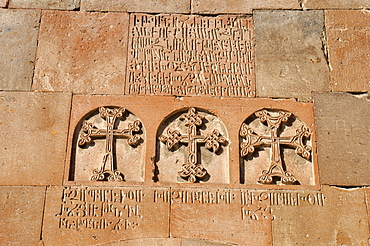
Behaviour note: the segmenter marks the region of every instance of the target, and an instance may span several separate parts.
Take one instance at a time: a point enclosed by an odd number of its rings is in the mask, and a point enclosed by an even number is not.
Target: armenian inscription
[[[253,40],[252,35],[252,17],[228,16],[207,17],[192,15],[158,15],[132,14],[130,18],[130,39],[129,44],[127,81],[125,90],[127,94],[173,95],[184,96],[226,96],[251,97],[255,96]]]

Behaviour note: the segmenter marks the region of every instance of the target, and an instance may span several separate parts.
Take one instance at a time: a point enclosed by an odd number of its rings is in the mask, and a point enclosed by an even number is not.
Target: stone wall
[[[0,139],[0,207],[2,211],[0,222],[0,245],[9,245],[321,245],[369,245],[370,150],[370,2],[366,0],[281,0],[277,1],[237,0],[147,0],[0,0]]]

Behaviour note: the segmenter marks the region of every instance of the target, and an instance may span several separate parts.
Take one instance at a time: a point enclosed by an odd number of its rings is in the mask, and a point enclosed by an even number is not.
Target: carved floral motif
[[[105,154],[104,154],[101,167],[93,170],[93,175],[91,176],[91,180],[96,181],[101,181],[105,180],[112,181],[123,181],[123,174],[119,171],[115,169],[115,162],[113,157],[114,153],[113,145],[114,137],[126,138],[129,145],[134,147],[141,143],[141,137],[136,134],[141,131],[141,123],[139,120],[135,120],[133,123],[129,123],[127,129],[115,129],[115,125],[118,119],[123,117],[123,114],[127,111],[123,108],[113,108],[99,107],[99,116],[106,121],[106,128],[102,129],[98,129],[95,125],[87,121],[83,121],[82,127],[79,134],[78,145],[83,146],[88,143],[92,143],[95,138],[106,138],[105,147]],[[111,167],[107,167],[108,164]]]
[[[281,110],[276,111],[263,109],[254,113],[261,123],[267,123],[270,134],[269,136],[261,135],[258,134],[244,122],[241,127],[240,136],[244,139],[240,146],[241,150],[241,156],[244,157],[255,152],[256,148],[268,146],[271,148],[270,161],[270,166],[268,170],[264,170],[259,178],[260,183],[274,183],[274,177],[280,178],[282,183],[287,184],[295,184],[299,182],[294,175],[284,167],[281,155],[280,147],[283,146],[294,148],[296,153],[307,159],[310,159],[312,147],[305,143],[310,139],[312,132],[310,128],[303,124],[295,131],[295,135],[291,136],[281,136],[283,124],[287,124],[288,120],[292,117],[292,113]]]
[[[181,178],[187,178],[189,182],[193,183],[200,179],[204,178],[207,174],[206,170],[201,164],[197,162],[198,157],[197,144],[204,144],[206,148],[211,151],[216,152],[220,149],[220,144],[227,144],[227,139],[216,129],[213,130],[211,134],[206,135],[206,136],[198,134],[197,128],[203,125],[204,116],[198,114],[195,108],[189,108],[188,112],[181,115],[179,120],[185,121],[185,125],[187,128],[187,134],[180,133],[180,131],[168,129],[166,135],[160,135],[159,140],[165,144],[168,149],[172,150],[179,144],[187,144],[188,148],[188,154],[187,163],[183,164],[181,170],[178,172]]]

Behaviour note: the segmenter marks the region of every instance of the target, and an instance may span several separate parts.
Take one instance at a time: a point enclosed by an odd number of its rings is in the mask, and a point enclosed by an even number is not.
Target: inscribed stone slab
[[[254,9],[300,9],[299,2],[294,0],[266,0],[262,1],[256,0],[193,0],[191,8],[192,13],[208,14],[231,13],[235,14],[236,13],[251,14]]]
[[[122,94],[126,67],[127,38],[128,15],[125,13],[98,13],[58,11],[44,10],[40,29],[39,46],[34,78],[33,90],[53,91],[71,91],[75,93],[102,94]]]
[[[238,190],[216,189],[192,189],[188,188],[178,189],[171,189],[171,198],[172,202],[171,209],[171,219],[170,224],[172,237],[183,237],[203,239],[234,243],[242,245],[271,245],[272,241],[271,234],[271,216],[267,200],[259,201],[250,204],[247,199],[247,191]],[[252,208],[260,209],[261,217],[258,216],[254,217],[249,216]],[[264,199],[268,199],[267,195]]]
[[[231,16],[223,16],[211,17],[191,15],[157,15],[131,14],[130,19],[130,36],[128,56],[128,68],[125,90],[125,94],[154,95],[200,96],[226,96],[253,97],[255,93],[254,77],[253,28],[251,17]]]
[[[256,47],[256,94],[260,97],[280,97],[297,98],[300,100],[311,100],[311,91],[329,91],[329,71],[323,49],[322,41],[324,29],[324,18],[323,11],[311,11],[307,12],[297,11],[255,11],[254,17],[255,25]]]
[[[154,13],[190,13],[190,1],[186,0],[177,0],[173,1],[163,0],[149,0],[145,1],[137,0],[81,0],[81,9],[85,11],[116,11],[131,12]]]
[[[366,210],[365,197],[365,192],[363,188],[353,189],[344,189],[326,186],[323,186],[322,192],[325,196],[325,201],[323,205],[312,205],[312,199],[307,202],[301,204],[300,207],[290,205],[284,206],[278,206],[272,205],[272,213],[274,217],[272,224],[273,231],[274,245],[280,246],[291,245],[365,245],[368,243],[369,233]],[[313,198],[307,194],[308,199]],[[304,192],[309,194],[309,191]]]
[[[67,93],[41,93],[19,92],[0,92],[0,139],[2,139],[2,144],[0,150],[0,171],[3,175],[0,185],[44,185],[61,184],[62,180],[66,146],[71,99],[71,95]]]
[[[346,93],[314,93],[314,106],[315,118],[317,126],[319,167],[322,184],[339,185],[353,186],[370,185],[370,178],[368,174],[370,170],[369,148],[370,144],[370,113],[370,103],[368,94],[364,94],[354,95]]]
[[[9,0],[9,8],[33,8],[50,9],[71,10],[73,10],[79,8],[80,0]]]
[[[370,2],[367,0],[328,0],[324,1],[320,0],[303,0],[302,3],[302,8],[305,9],[365,9],[370,7]]]
[[[18,90],[29,91],[31,87],[33,72],[37,43],[37,39],[39,28],[40,14],[39,10],[19,10],[0,9],[0,45],[1,49],[0,56],[0,90]]]
[[[40,239],[42,223],[45,194],[45,187],[9,187],[0,187],[0,207],[2,208],[1,212],[0,229],[0,241],[2,245],[37,245]]]
[[[276,189],[319,189],[319,182],[316,149],[316,137],[312,103],[301,103],[291,99],[241,98],[220,98],[182,97],[178,98],[158,96],[150,96],[142,97],[130,95],[73,95],[64,185],[109,185],[122,186],[139,182],[151,185],[155,184],[185,186],[193,182],[195,186],[210,185],[231,185],[245,188]],[[199,174],[191,176],[185,170],[199,167],[204,175]],[[279,127],[271,125],[272,119],[280,119]],[[105,117],[109,111],[112,120],[116,115],[115,124]],[[129,139],[138,139],[137,145],[130,146]],[[278,147],[271,147],[273,139]],[[277,132],[271,128],[280,128]],[[122,174],[126,182],[122,183]],[[270,119],[268,124],[263,119]],[[133,131],[129,133],[130,124]]]
[[[370,11],[354,10],[331,10],[329,11],[325,11],[326,20],[327,36],[329,55],[331,82],[333,91],[370,91]]]
[[[169,237],[169,198],[170,192],[168,188],[151,188],[139,186],[139,187],[104,188],[92,187],[48,187],[45,208],[45,215],[42,238],[46,244],[55,245],[93,245],[114,242],[125,239],[144,238],[144,237],[151,238],[157,237],[162,238]],[[163,197],[156,196],[158,193],[166,195]]]

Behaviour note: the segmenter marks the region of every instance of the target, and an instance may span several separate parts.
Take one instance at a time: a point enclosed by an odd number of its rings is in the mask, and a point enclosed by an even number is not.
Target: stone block
[[[43,212],[46,187],[7,187],[0,187],[0,205],[2,209],[2,213],[0,223],[0,241],[2,245],[37,245],[40,240],[42,226]]]
[[[183,237],[181,246],[231,246],[236,244],[228,243],[222,243],[208,240],[198,239],[184,238]]]
[[[243,197],[247,191],[203,188],[193,189],[188,188],[178,189],[171,189],[171,218],[170,225],[172,237],[184,237],[198,239],[213,240],[226,243],[227,242],[239,245],[272,245],[271,230],[271,221],[270,212],[267,207],[262,207],[267,210],[263,212],[260,206],[262,216],[253,218],[249,216],[249,210],[257,208],[259,204],[267,206],[267,203],[257,201],[258,204],[248,204]],[[191,244],[189,241],[182,245],[221,245],[209,243],[207,244],[195,244],[196,240],[192,240],[194,244]]]
[[[327,186],[323,186],[322,191],[326,199],[323,204],[315,204],[314,196],[307,191],[307,202],[297,205],[272,205],[272,214],[274,217],[272,224],[272,228],[274,241],[274,245],[280,246],[291,245],[365,245],[368,243],[369,231],[367,219],[364,188],[350,189],[345,189]]]
[[[317,127],[319,167],[322,185],[323,184],[351,186],[370,185],[370,178],[368,174],[370,170],[370,162],[368,157],[370,142],[370,113],[370,103],[368,94],[330,93],[314,93],[314,104],[315,120]]]
[[[114,188],[88,187],[54,187],[47,188],[45,208],[45,215],[42,238],[46,245],[99,245],[103,244],[114,245],[136,245],[134,244],[114,244],[121,240],[127,240],[139,238],[169,238],[169,208],[170,204],[169,195],[170,193],[169,188],[129,187]],[[166,198],[159,199],[156,195],[158,193],[166,194]],[[149,243],[140,245],[155,245],[149,241],[157,241],[156,240],[142,240]],[[162,245],[159,241],[158,245]]]
[[[354,10],[329,10],[325,12],[326,19],[327,39],[329,57],[331,81],[333,91],[352,91],[356,92],[365,91],[370,91],[370,11]],[[369,8],[370,4],[369,1],[366,1]]]
[[[127,51],[127,38],[128,14],[124,13],[97,13],[44,10],[40,29],[39,46],[32,89],[44,91],[71,91],[75,93],[100,94],[122,94],[125,76]]]
[[[235,13],[251,14],[254,9],[300,9],[299,2],[294,0],[266,0],[264,1],[254,0],[206,0],[193,0],[191,8],[192,13],[206,14]]]
[[[370,2],[367,0],[328,0],[324,1],[320,0],[303,0],[302,2],[301,0],[302,8],[305,9],[365,9],[370,7]]]
[[[278,100],[258,98],[211,98],[183,97],[177,98],[158,96],[149,96],[143,97],[124,95],[73,95],[64,185],[83,185],[120,186],[145,183],[149,185],[155,184],[187,186],[192,182],[194,186],[229,184],[240,187],[253,187],[275,189],[319,189],[319,184],[316,150],[316,138],[312,103],[301,103],[294,100]],[[191,176],[191,169],[196,174]],[[270,161],[274,155],[274,162]]]
[[[67,93],[42,93],[20,92],[0,92],[0,106],[1,110],[0,125],[0,136],[2,143],[0,150],[0,171],[3,175],[0,185],[42,185],[61,184],[62,180],[68,128],[68,116],[70,111],[71,95]]]
[[[129,0],[81,0],[81,9],[85,11],[117,11],[130,12],[153,13],[190,13],[190,2],[187,0],[177,0],[173,1],[163,0],[150,0],[146,1],[134,0],[135,1]]]
[[[250,17],[232,15],[210,16],[163,14],[158,15],[138,14],[131,14],[130,19],[130,29],[127,76],[125,88],[125,94],[144,95],[206,96],[239,97],[255,97],[254,51],[253,28],[252,18]]]
[[[9,0],[9,8],[29,8],[46,9],[50,9],[69,10],[74,10],[78,8],[79,8],[80,0]]]
[[[0,9],[0,45],[1,49],[0,56],[0,90],[16,90],[29,91],[31,87],[36,51],[40,17],[40,10],[20,10]]]
[[[329,91],[329,71],[323,49],[322,41],[324,29],[324,18],[323,11],[254,11],[256,49],[256,95],[259,97],[280,97],[297,98],[300,100],[310,100],[312,91]]]

